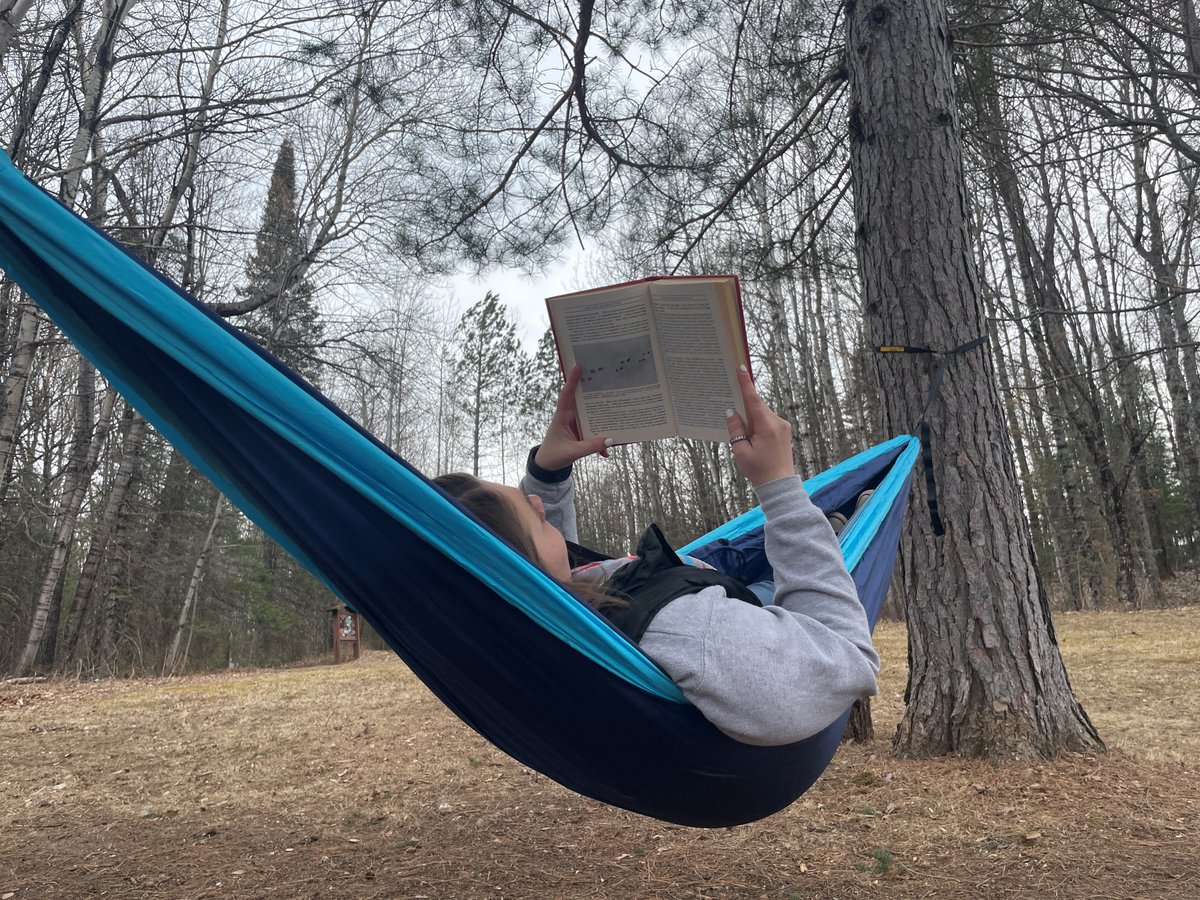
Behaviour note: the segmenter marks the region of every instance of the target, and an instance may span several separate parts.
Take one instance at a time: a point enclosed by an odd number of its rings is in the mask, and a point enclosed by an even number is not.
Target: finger
[[[565,381],[565,386],[572,389],[577,386],[581,376],[581,364],[575,363],[567,373]]]
[[[605,458],[608,458],[608,449],[613,446],[612,440],[606,436],[601,436],[589,442],[591,448],[589,452],[596,453]]]
[[[566,407],[556,410],[555,418],[570,432],[575,435],[575,440],[580,440],[578,423],[579,419],[577,409],[573,402]]]
[[[574,405],[575,392],[581,377],[581,367],[577,362],[567,373],[562,390],[560,392],[557,403],[558,409],[566,409]]]
[[[747,435],[746,427],[740,415],[732,408],[727,411],[727,425],[729,432],[731,438],[741,435]],[[736,448],[736,444],[732,445]]]
[[[765,403],[758,394],[754,381],[745,367],[740,367],[737,374],[749,425],[753,428],[757,420],[764,412],[768,411]]]

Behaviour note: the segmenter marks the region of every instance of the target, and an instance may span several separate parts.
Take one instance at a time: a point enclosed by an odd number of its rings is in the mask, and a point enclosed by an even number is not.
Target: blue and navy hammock
[[[816,736],[788,746],[758,747],[736,742],[711,725],[658,667],[604,620],[518,554],[268,352],[26,179],[0,152],[0,265],[139,411],[254,522],[369,622],[411,669],[456,715],[513,758],[583,795],[655,818],[691,826],[718,827],[753,821],[788,806],[816,780],[835,753],[849,713]],[[819,508],[852,510],[861,491],[875,489],[868,502],[841,534],[843,552],[871,622],[878,614],[890,580],[918,441],[905,435],[869,449],[805,483]],[[714,541],[735,538],[762,524],[762,513],[754,509],[681,549],[689,552]]]

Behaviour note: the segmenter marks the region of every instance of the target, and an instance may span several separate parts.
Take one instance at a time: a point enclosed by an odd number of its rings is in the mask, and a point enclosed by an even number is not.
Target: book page
[[[577,401],[582,437],[587,439],[603,434],[620,443],[658,439],[677,434],[661,362],[655,352],[654,329],[650,317],[646,284],[631,284],[593,293],[550,299],[547,304],[565,371],[578,363],[582,371]]]
[[[685,437],[717,441],[729,440],[725,412],[733,407],[746,419],[736,372],[738,365],[747,362],[733,282],[672,279],[655,282],[651,289],[653,307],[667,379],[680,434]]]

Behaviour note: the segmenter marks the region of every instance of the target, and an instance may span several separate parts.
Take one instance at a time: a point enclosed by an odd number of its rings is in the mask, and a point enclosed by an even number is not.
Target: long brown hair
[[[433,483],[459,502],[493,532],[506,541],[518,552],[549,575],[547,568],[538,553],[532,537],[509,501],[479,478],[465,473],[450,473],[433,478]],[[627,605],[628,601],[606,591],[603,586],[589,580],[573,578],[566,583],[551,575],[553,579],[575,594],[596,610]]]

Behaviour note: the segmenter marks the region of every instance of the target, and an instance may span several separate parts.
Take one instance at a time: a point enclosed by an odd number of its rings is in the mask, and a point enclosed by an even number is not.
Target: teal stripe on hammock
[[[858,515],[840,532],[839,539],[848,570],[853,572],[859,564],[906,484],[907,479],[917,459],[920,449],[920,440],[911,436],[899,436],[880,447],[895,446],[899,443],[907,444]]]

